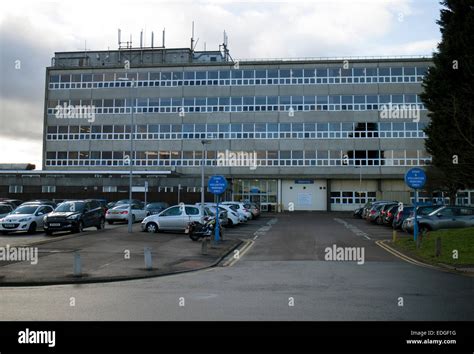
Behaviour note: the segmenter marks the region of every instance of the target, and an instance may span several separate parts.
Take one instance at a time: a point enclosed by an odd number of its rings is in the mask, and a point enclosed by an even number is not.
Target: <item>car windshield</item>
[[[20,206],[11,213],[12,215],[15,214],[32,214],[36,211],[37,207],[38,206]]]
[[[151,203],[146,206],[147,210],[149,208],[164,208],[164,205],[160,203]]]
[[[124,209],[128,209],[129,207],[129,205],[127,204],[120,204],[122,205],[112,208],[113,209],[122,209],[120,210]]]
[[[83,211],[84,209],[85,203],[83,202],[66,202],[62,203],[57,207],[55,211],[58,212],[66,212]]]
[[[440,209],[440,207],[422,207],[424,208],[420,208],[420,210],[417,210],[419,216],[420,215],[429,215],[431,213]]]

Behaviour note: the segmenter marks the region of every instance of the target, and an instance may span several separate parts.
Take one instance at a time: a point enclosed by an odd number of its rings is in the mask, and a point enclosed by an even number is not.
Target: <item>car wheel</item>
[[[100,223],[96,226],[97,228],[97,230],[103,230],[105,227],[105,221],[102,217],[100,220]]]
[[[82,221],[80,221],[77,227],[76,231],[80,233],[84,231],[83,230],[84,226]]]
[[[153,222],[150,222],[146,224],[145,230],[149,233],[154,233],[158,232],[158,228],[157,224]]]
[[[382,225],[383,223],[383,222],[380,216],[378,217],[377,217],[375,221],[377,223],[375,224]]]
[[[109,225],[115,224],[114,223],[114,221],[109,220],[107,221]]]
[[[29,225],[31,226],[29,227],[27,232],[29,233],[27,234],[32,234],[36,232],[36,224],[37,223],[33,222]]]

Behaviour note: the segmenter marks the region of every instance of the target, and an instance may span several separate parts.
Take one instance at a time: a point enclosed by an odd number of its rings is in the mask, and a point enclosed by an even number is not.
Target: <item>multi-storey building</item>
[[[346,210],[377,197],[391,197],[408,201],[409,192],[402,179],[409,167],[425,165],[431,158],[424,151],[424,129],[428,118],[419,96],[422,78],[430,64],[430,58],[420,57],[376,58],[348,58],[231,60],[227,54],[216,51],[197,52],[187,49],[139,48],[110,51],[62,52],[56,54],[46,72],[43,165],[45,170],[66,171],[119,171],[128,169],[131,145],[130,132],[133,123],[133,169],[138,172],[171,171],[178,176],[194,179],[194,187],[200,187],[200,168],[204,154],[206,174],[221,174],[229,179],[234,200],[250,199],[261,204],[263,209],[328,210]],[[75,118],[62,108],[71,106],[82,108],[82,117]]]

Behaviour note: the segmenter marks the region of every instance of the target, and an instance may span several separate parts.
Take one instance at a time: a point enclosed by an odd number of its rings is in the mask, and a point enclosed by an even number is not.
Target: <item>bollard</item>
[[[82,275],[81,258],[79,252],[75,251],[77,252],[74,252],[74,260],[73,271],[73,275],[76,277],[81,277]]]
[[[394,229],[392,233],[392,239],[393,243],[395,243],[397,239],[397,230]]]
[[[144,248],[144,253],[145,269],[148,270],[152,270],[152,258],[151,249],[149,248]]]
[[[201,254],[202,254],[206,255],[207,253],[207,247],[209,243],[209,237],[203,237],[201,243]]]
[[[441,255],[441,238],[439,237],[437,237],[435,243],[435,256],[438,257]]]

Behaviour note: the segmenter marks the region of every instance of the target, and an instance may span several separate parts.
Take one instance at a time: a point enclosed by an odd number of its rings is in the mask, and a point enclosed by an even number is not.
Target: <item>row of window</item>
[[[408,114],[412,111],[426,109],[420,99],[416,94],[395,94],[391,95],[330,95],[308,96],[274,96],[242,97],[226,97],[146,98],[133,100],[121,99],[71,100],[62,101],[58,100],[49,100],[47,113],[51,115],[63,114],[67,118],[68,111],[84,114],[84,118],[88,118],[85,112],[96,114],[130,114],[132,110],[131,104],[135,105],[132,112],[139,114],[144,113],[181,113],[242,112],[263,112],[270,111],[285,112],[306,111],[343,111],[347,110],[354,111],[393,109],[404,111]],[[70,110],[69,106],[76,108]]]
[[[371,150],[367,151],[363,150],[350,151],[338,150],[326,150],[286,151],[275,151],[235,152],[224,152],[208,151],[204,163],[209,166],[242,167],[252,168],[270,166],[411,166],[417,166],[426,165],[431,159],[423,150],[389,150],[383,151]],[[47,152],[46,161],[46,166],[129,166],[129,157],[127,152],[117,151],[69,151],[60,151],[58,152]],[[201,165],[202,155],[201,151],[137,151],[132,163],[136,166],[183,166],[196,167]]]
[[[425,137],[423,130],[427,124],[423,122],[416,123],[410,122],[384,123],[360,122],[326,122],[322,123],[238,123],[206,124],[159,124],[135,125],[134,140],[167,140],[200,139],[276,139],[282,138],[313,139],[386,138],[421,138]],[[47,126],[46,140],[130,140],[130,125],[116,125]]]
[[[330,200],[331,204],[364,204],[368,202],[375,201],[376,199],[376,191],[331,191],[330,196]]]
[[[246,70],[181,71],[165,72],[112,72],[93,74],[73,74],[51,75],[49,79],[49,90],[66,89],[119,88],[131,87],[133,79],[137,82],[137,87],[164,87],[187,86],[209,86],[216,85],[220,86],[237,85],[280,85],[323,84],[384,83],[407,83],[421,82],[428,68],[424,67],[397,67],[343,68],[290,69]]]

